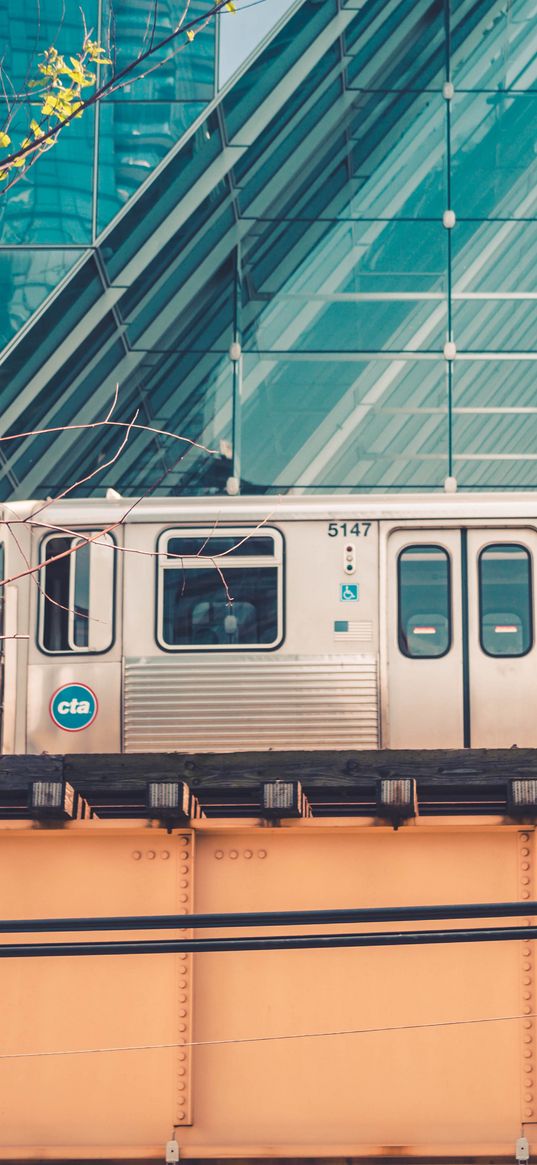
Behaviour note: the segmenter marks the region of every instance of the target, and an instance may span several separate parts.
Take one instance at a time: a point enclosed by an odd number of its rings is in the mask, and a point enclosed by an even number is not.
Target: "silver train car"
[[[537,497],[448,494],[411,497],[258,497],[13,503],[2,507],[2,753],[220,752],[241,750],[508,747],[537,745],[537,662],[536,615]]]

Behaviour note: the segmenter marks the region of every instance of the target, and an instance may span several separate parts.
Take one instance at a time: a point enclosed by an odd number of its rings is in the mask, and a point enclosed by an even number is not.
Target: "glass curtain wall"
[[[169,468],[162,492],[220,492],[232,470],[246,492],[442,489],[445,477],[455,475],[461,488],[536,488],[537,410],[533,388],[536,370],[537,170],[537,7],[534,0],[368,0],[308,69],[264,131],[240,154],[227,182],[207,196],[191,226],[190,258],[178,261],[172,281],[161,281],[143,305],[131,289],[120,304],[133,348],[149,349],[160,317],[166,335],[159,367],[146,379],[158,424],[225,452],[212,461],[194,448],[178,465],[140,437],[114,475],[120,489],[133,491],[144,455],[143,484],[154,482],[163,457]],[[305,5],[222,99],[218,117],[200,130],[198,160],[237,140],[271,89],[337,8],[335,0]],[[211,229],[219,239],[235,230],[238,217],[241,237],[168,329],[164,307],[211,251]],[[229,362],[228,345],[239,338],[243,351],[238,365]],[[118,233],[110,266],[119,270],[122,238]]]
[[[97,239],[99,235],[215,95],[215,29],[214,22],[174,56],[169,46],[133,73],[132,81],[65,128],[56,145],[5,194],[0,194],[0,349],[5,346]],[[164,38],[177,23],[178,5],[172,0],[158,0],[154,25],[152,0],[83,0],[81,5],[72,0],[0,0],[0,40],[2,44],[2,125],[10,115],[10,135],[14,144],[25,136],[29,121],[39,111],[27,82],[37,74],[38,55],[53,44],[66,59],[81,50],[85,27],[110,51],[117,71],[132,61],[150,44]],[[193,16],[208,6],[194,0],[188,8]],[[105,79],[109,68],[98,71],[101,83]]]
[[[79,491],[100,492],[110,484],[125,494],[221,493],[234,475],[243,493],[435,490],[451,475],[466,489],[537,488],[536,316],[537,280],[537,2],[531,0],[363,0],[302,0],[276,35],[208,108],[141,191],[133,192],[146,160],[149,171],[167,146],[160,129],[208,98],[214,57],[197,66],[188,94],[165,72],[136,85],[99,109],[97,183],[63,190],[65,231],[45,253],[60,277],[85,230],[95,249],[4,364],[2,391],[9,432],[104,416],[119,383],[118,420],[132,417],[196,444],[134,430],[120,459],[114,460],[118,433],[64,434],[8,448],[0,475],[2,496],[50,494],[101,464],[107,469]],[[3,249],[5,319],[23,320],[33,280],[45,292],[49,275],[31,267],[35,234],[47,220],[45,195],[36,187],[26,208],[32,224],[18,239],[16,258]],[[54,352],[54,372],[36,398],[31,379]],[[102,297],[102,278],[114,291],[113,313]],[[232,340],[240,344],[240,359],[229,359]],[[22,231],[23,207],[9,229]],[[138,117],[145,122],[137,153]]]
[[[292,185],[271,221],[256,222],[242,246],[243,382],[241,400],[242,473],[247,488],[374,489],[440,488],[446,475],[456,475],[461,488],[536,487],[537,409],[533,387],[537,370],[536,273],[537,214],[535,132],[537,121],[537,7],[533,0],[514,0],[507,4],[414,0],[407,4],[366,4],[345,35],[344,95],[351,108],[330,131],[330,150],[319,149],[317,166]],[[314,87],[310,118],[313,126],[323,124],[322,91]]]

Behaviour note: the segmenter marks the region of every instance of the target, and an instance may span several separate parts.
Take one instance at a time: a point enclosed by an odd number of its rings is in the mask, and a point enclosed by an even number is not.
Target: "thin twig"
[[[125,447],[129,438],[132,428],[139,413],[139,410],[137,410],[132,421],[127,426],[126,431],[119,447],[115,454],[106,462],[94,469],[88,474],[69,486],[53,498],[48,500],[37,510],[33,513],[38,514],[50,505],[63,499],[75,489],[89,481],[99,473],[113,465],[118,458]]]
[[[168,437],[186,444],[210,455],[219,455],[219,450],[210,448],[195,440],[176,434],[171,431],[162,430],[142,423],[131,424],[127,422],[115,421],[105,419],[99,421],[65,425],[60,425],[13,434],[0,436],[0,443],[8,442],[20,439],[44,435],[59,432],[77,431],[95,429],[101,427],[116,427],[125,428],[130,427],[137,430],[149,432],[159,436]]]

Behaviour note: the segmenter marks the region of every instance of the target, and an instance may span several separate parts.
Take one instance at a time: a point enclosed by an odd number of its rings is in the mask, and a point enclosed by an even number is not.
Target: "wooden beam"
[[[223,785],[231,789],[257,788],[260,782],[281,779],[301,781],[304,787],[328,791],[333,788],[357,790],[382,778],[404,776],[441,788],[450,786],[498,784],[516,776],[537,778],[537,749],[480,750],[406,750],[295,752],[257,752],[188,755],[179,753],[145,754],[89,754],[58,756],[5,756],[0,759],[0,789],[15,790],[24,788],[32,779],[67,779],[86,796],[84,789],[138,791],[150,780],[186,780],[193,790]]]
[[[144,816],[147,811],[146,792],[148,781],[185,782],[199,802],[200,810],[212,816],[257,816],[260,811],[261,786],[272,781],[299,782],[314,815],[378,816],[377,793],[381,780],[410,777],[415,783],[420,815],[488,814],[509,816],[509,782],[514,779],[537,779],[537,749],[506,750],[307,752],[208,754],[94,754],[55,756],[17,756],[0,758],[0,813],[1,817],[26,816],[28,788],[34,780],[66,780],[99,816]]]

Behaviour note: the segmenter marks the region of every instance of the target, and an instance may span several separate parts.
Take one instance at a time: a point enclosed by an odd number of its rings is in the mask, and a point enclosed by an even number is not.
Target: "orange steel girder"
[[[513,942],[398,948],[0,959],[0,1157],[5,1160],[164,1159],[166,1142],[176,1139],[184,1159],[422,1158],[515,1160],[515,1140],[524,1135],[532,1142],[537,1110],[534,1085],[535,1027],[534,942]],[[534,897],[534,829],[493,818],[417,818],[395,831],[375,820],[345,818],[281,821],[203,819],[172,833],[150,821],[73,821],[60,828],[13,821],[0,824],[0,917],[22,918],[273,910],[521,900],[521,922],[529,925],[523,901]],[[72,937],[79,940],[104,937],[90,931]],[[171,937],[159,930],[145,937]],[[116,939],[140,937],[124,931]]]

